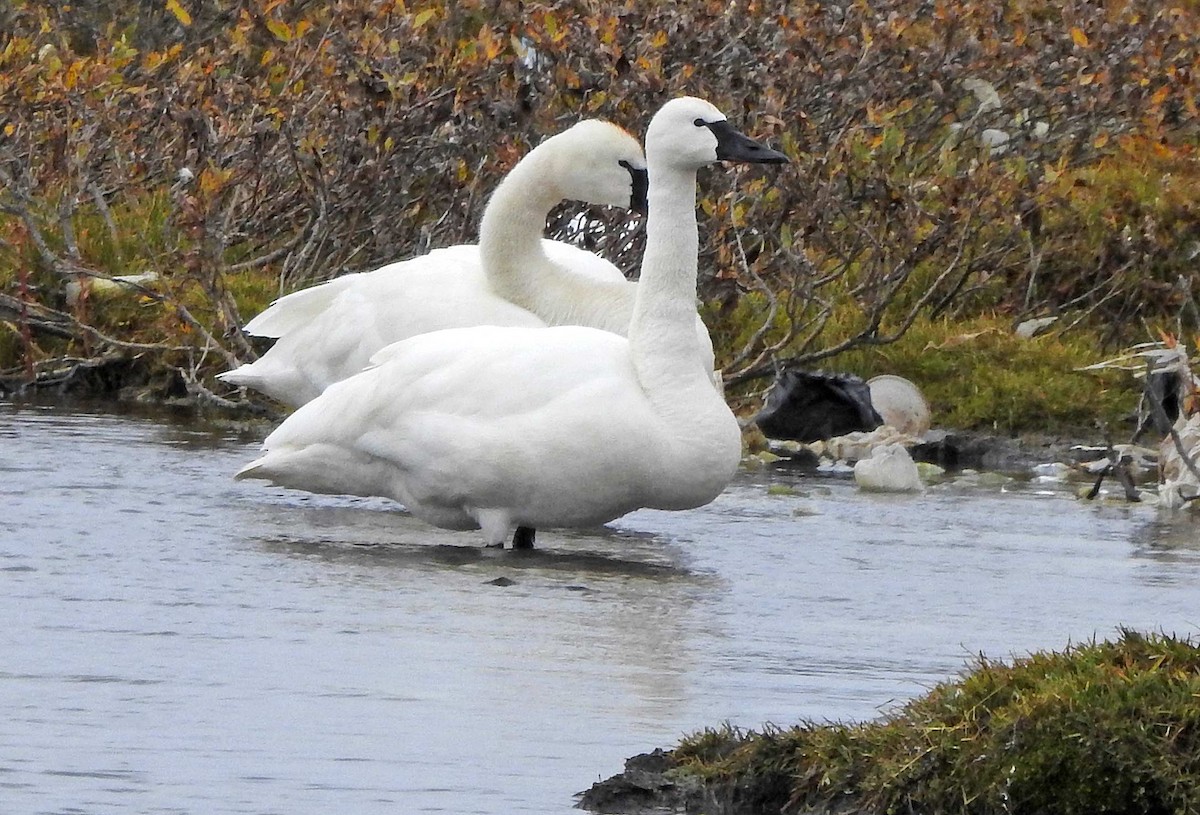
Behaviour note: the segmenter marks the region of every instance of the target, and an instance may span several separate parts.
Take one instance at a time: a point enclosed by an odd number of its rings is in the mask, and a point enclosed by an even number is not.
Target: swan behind
[[[593,254],[568,244],[541,239],[548,212],[564,198],[645,211],[645,162],[640,143],[623,129],[606,122],[586,120],[544,142],[515,166],[493,194],[483,216],[480,244],[449,247],[365,273],[346,275],[283,297],[246,325],[246,333],[277,338],[277,343],[257,361],[219,375],[224,382],[255,389],[294,407],[309,401],[334,382],[363,370],[374,352],[395,341],[434,330],[478,325],[541,326],[549,324],[581,324],[626,333],[637,288],[614,265]],[[712,351],[704,325],[697,320],[696,332]]]

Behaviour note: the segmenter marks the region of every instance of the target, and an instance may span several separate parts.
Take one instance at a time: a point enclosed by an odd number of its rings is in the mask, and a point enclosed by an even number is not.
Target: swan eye
[[[630,162],[626,160],[619,160],[618,164],[625,169],[632,172],[633,168]]]
[[[697,127],[704,127],[709,125],[701,118],[696,118],[694,121],[694,125]]]

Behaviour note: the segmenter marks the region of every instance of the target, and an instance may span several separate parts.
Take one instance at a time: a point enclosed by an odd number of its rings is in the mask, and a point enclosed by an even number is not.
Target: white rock
[[[919,388],[913,383],[905,378],[893,375],[881,375],[872,378],[867,382],[873,406],[885,423],[901,433],[919,438],[930,429],[931,416],[928,404]]]
[[[854,467],[854,479],[861,489],[873,491],[904,492],[921,491],[923,488],[917,467],[907,450],[901,444],[891,444],[874,449],[871,458],[858,461]]]
[[[1036,318],[1027,320],[1017,325],[1014,333],[1018,338],[1027,339],[1031,338],[1056,321],[1059,317],[1051,316],[1052,317]]]

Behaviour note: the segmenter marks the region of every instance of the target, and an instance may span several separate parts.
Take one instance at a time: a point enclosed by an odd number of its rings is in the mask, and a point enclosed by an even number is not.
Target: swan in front
[[[264,442],[265,453],[236,474],[239,479],[256,478],[312,492],[386,496],[403,503],[414,516],[446,529],[482,529],[487,545],[503,545],[511,533],[516,548],[532,546],[536,528],[594,526],[643,507],[681,511],[713,500],[733,477],[741,455],[739,424],[713,385],[695,325],[698,249],[696,178],[699,168],[716,162],[783,163],[787,158],[738,132],[714,105],[688,96],[665,104],[649,124],[646,145],[650,187],[646,247],[628,337],[590,327],[566,326],[539,329],[484,326],[427,333],[391,345],[375,356],[376,366],[333,385],[282,423]]]
[[[373,353],[395,341],[440,329],[481,325],[540,327],[545,325],[582,324],[626,334],[637,288],[614,265],[594,254],[565,243],[541,238],[549,211],[564,198],[645,212],[646,176],[644,153],[636,139],[618,126],[598,120],[586,120],[540,144],[511,170],[490,198],[481,223],[479,244],[448,247],[364,273],[345,275],[281,298],[245,326],[248,334],[278,338],[276,344],[259,359],[218,376],[230,384],[252,388],[293,407],[307,403],[331,384],[363,370]],[[698,317],[695,328],[712,364],[711,339]]]

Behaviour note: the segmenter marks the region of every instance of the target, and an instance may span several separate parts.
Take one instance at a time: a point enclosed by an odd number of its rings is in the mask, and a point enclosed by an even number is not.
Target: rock
[[[668,772],[676,766],[671,755],[660,748],[653,751],[627,759],[623,773],[593,784],[591,788],[578,795],[577,808],[599,813],[622,813],[626,815],[647,815],[651,813],[697,811],[688,806],[698,804],[704,798],[700,782],[694,779],[681,784],[668,777]]]
[[[157,281],[159,276],[155,271],[146,273],[114,276],[110,279],[99,277],[89,279],[90,296],[97,299],[109,297],[123,293],[135,293],[138,288]],[[82,293],[83,286],[79,279],[72,279],[65,284],[64,290],[67,304],[73,307],[78,303]]]
[[[1166,507],[1177,509],[1188,505],[1195,506],[1200,505],[1195,499],[1200,495],[1200,481],[1186,464],[1178,449],[1172,436],[1168,435],[1161,440],[1159,451],[1160,504]],[[1196,414],[1186,421],[1181,419],[1176,423],[1175,428],[1185,452],[1193,460],[1200,458],[1200,414]]]
[[[832,459],[853,462],[869,458],[876,449],[892,444],[898,444],[909,447],[917,443],[917,439],[901,432],[890,425],[885,424],[869,432],[855,432],[829,439],[824,443],[823,452]]]
[[[1070,458],[1070,445],[1050,443],[1033,445],[1014,439],[960,431],[934,430],[927,435],[909,450],[914,460],[936,464],[951,472],[972,469],[1025,474],[1035,465],[1049,461],[1063,461]]]
[[[902,433],[912,436],[919,437],[929,431],[931,424],[931,415],[929,406],[919,388],[908,379],[894,375],[879,375],[867,381],[872,407],[877,411],[885,425],[889,425]]]
[[[907,450],[901,444],[890,444],[874,449],[870,458],[859,460],[854,467],[854,479],[861,489],[872,491],[899,492],[912,492],[921,491],[923,487],[917,467]]]
[[[1051,316],[1052,317],[1035,318],[1024,321],[1016,326],[1014,330],[1015,336],[1024,339],[1029,339],[1037,335],[1056,321],[1059,317]]]
[[[870,431],[883,424],[883,420],[872,405],[870,388],[860,377],[848,374],[814,373],[789,368],[782,371],[768,395],[764,407],[754,419],[763,434],[771,438],[812,442],[856,431]]]

